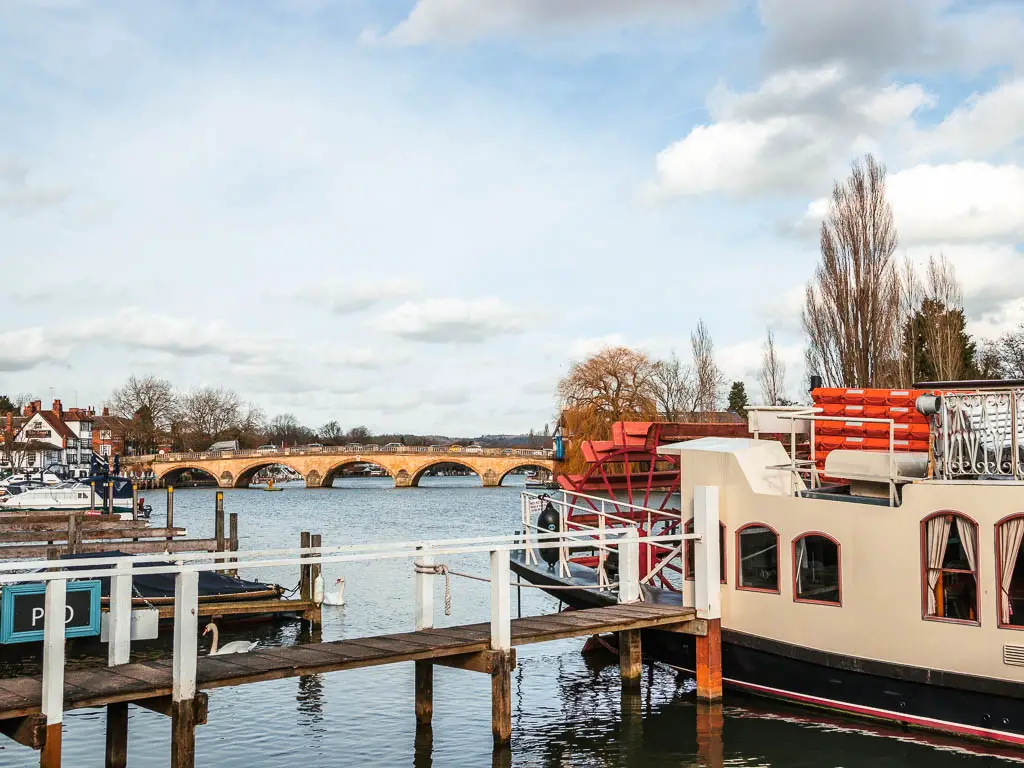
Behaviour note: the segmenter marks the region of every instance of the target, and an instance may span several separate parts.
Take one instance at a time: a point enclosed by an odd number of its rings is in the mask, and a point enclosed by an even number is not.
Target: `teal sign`
[[[0,644],[7,644],[42,641],[45,616],[45,582],[8,585],[0,589]],[[96,635],[100,633],[101,620],[100,597],[101,585],[98,580],[68,582],[66,586],[65,637],[70,638]]]

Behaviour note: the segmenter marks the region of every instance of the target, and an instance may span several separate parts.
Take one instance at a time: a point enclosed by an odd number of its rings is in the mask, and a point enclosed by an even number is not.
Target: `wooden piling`
[[[495,746],[503,746],[509,744],[511,740],[511,671],[514,665],[511,651],[496,651],[493,655],[493,664],[491,674],[492,726],[493,741]]]
[[[62,724],[61,722],[46,725],[46,731],[45,740],[40,755],[40,768],[61,768],[62,744]]]
[[[174,487],[169,485],[167,488],[167,497],[166,526],[169,530],[174,527],[173,521],[174,517]],[[173,537],[168,536],[167,540],[171,541]]]
[[[705,701],[717,701],[722,699],[721,636],[721,619],[707,619],[707,635],[696,636],[697,696],[698,700]]]
[[[171,715],[172,725],[171,748],[171,768],[195,768],[195,711],[193,699],[183,699],[172,703]]]
[[[238,527],[238,514],[234,512],[229,514],[229,534],[228,538],[230,551],[237,553],[239,548]],[[230,572],[232,576],[237,576],[238,571],[237,568],[231,568]],[[233,563],[237,562],[237,558],[232,556],[231,561]]]
[[[226,549],[225,526],[224,499],[223,491],[217,491],[215,498],[215,536],[217,552],[224,552]]]
[[[95,502],[96,498],[95,487],[95,481],[90,481],[90,511],[95,511]]]
[[[72,512],[68,514],[67,523],[68,523],[67,546],[67,554],[72,555],[78,554],[82,542],[81,517],[76,513]]]
[[[105,768],[127,768],[128,709],[128,702],[119,702],[106,705],[106,757]]]
[[[312,582],[310,577],[311,569],[308,564],[302,563],[300,566],[300,599],[307,601],[311,600],[312,596]],[[300,532],[300,548],[304,550],[311,547],[311,533],[307,531]]]
[[[433,663],[428,660],[415,661],[415,710],[417,726],[430,726],[432,721],[433,701]]]
[[[618,643],[620,674],[623,685],[634,687],[640,685],[642,670],[642,661],[641,638],[640,630],[626,630],[618,632]]]
[[[106,513],[110,515],[114,515],[114,485],[113,481],[107,481],[106,488],[107,486],[106,503]]]
[[[137,519],[138,515],[138,486],[133,480],[132,487],[132,519]]]
[[[321,627],[322,623],[322,605],[314,602],[313,606],[308,609],[305,613],[306,620],[310,622],[312,630]],[[317,578],[322,575],[322,566],[319,562],[309,565],[309,571],[310,599],[312,599],[314,590],[313,586]],[[314,534],[310,536],[310,546],[314,548],[318,548],[322,546],[322,538],[321,534]]]

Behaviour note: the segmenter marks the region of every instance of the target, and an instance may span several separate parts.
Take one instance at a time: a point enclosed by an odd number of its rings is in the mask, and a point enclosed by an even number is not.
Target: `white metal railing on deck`
[[[174,574],[173,701],[191,700],[196,692],[198,614],[198,576],[200,572],[232,568],[270,567],[412,558],[416,563],[416,625],[419,630],[433,626],[433,596],[431,567],[438,557],[485,553],[489,555],[491,649],[510,650],[510,552],[523,550],[526,562],[537,562],[536,550],[558,548],[560,561],[565,563],[570,546],[589,546],[606,553],[613,543],[618,553],[617,602],[626,603],[640,600],[639,539],[635,525],[606,525],[630,520],[600,511],[598,526],[580,525],[555,532],[542,532],[525,512],[523,533],[426,541],[421,540],[237,552],[159,554],[0,563],[0,584],[45,582],[42,712],[50,726],[62,721],[65,654],[64,621],[68,580],[111,578],[108,663],[112,666],[128,663],[130,652],[132,581],[134,575]],[[716,488],[698,488],[694,499],[696,533],[644,537],[644,541],[658,546],[689,539],[695,542],[697,565],[695,606],[699,618],[720,617],[718,570],[718,512]],[[613,586],[606,578],[597,588],[610,591]]]
[[[1022,422],[1024,390],[1016,388],[967,392],[942,392],[939,410],[939,428],[941,439],[937,441],[941,456],[937,457],[943,476],[950,479],[981,476],[1004,477],[1018,480],[1024,478],[1024,458],[1021,454],[1021,447],[1024,443],[1024,422]]]

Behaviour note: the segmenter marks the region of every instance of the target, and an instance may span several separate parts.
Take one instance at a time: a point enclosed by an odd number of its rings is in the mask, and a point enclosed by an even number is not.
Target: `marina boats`
[[[0,512],[51,511],[103,511],[105,498],[106,482],[112,482],[113,512],[123,519],[133,519],[133,498],[131,482],[124,478],[93,478],[94,486],[86,482],[72,480],[49,484],[30,482],[13,482],[8,484],[0,495]]]
[[[614,586],[616,556],[579,546],[580,533],[594,540],[599,527],[634,527],[640,535],[644,601],[694,605],[695,546],[643,542],[647,536],[693,531],[694,498],[708,487],[717,488],[723,681],[726,689],[921,729],[1022,747],[1024,736],[1024,388],[975,384],[924,384],[919,390],[815,389],[813,407],[753,410],[747,437],[716,436],[703,425],[685,440],[685,425],[618,423],[611,440],[580,445],[587,467],[582,474],[558,476],[563,491],[549,496],[524,493],[523,518],[527,531],[574,531],[573,545],[513,558],[513,571],[576,609],[616,602]],[[682,669],[695,669],[692,637],[652,631],[643,637],[645,650]]]

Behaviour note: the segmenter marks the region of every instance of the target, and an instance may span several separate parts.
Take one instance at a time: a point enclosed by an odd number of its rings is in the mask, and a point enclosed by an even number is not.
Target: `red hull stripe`
[[[728,679],[724,681],[738,687],[780,698],[879,719],[915,725],[924,728],[1021,746],[1024,746],[1024,736],[995,730],[976,727],[929,718],[909,715],[876,708],[850,704],[845,702],[805,695],[783,690],[735,680]]]

